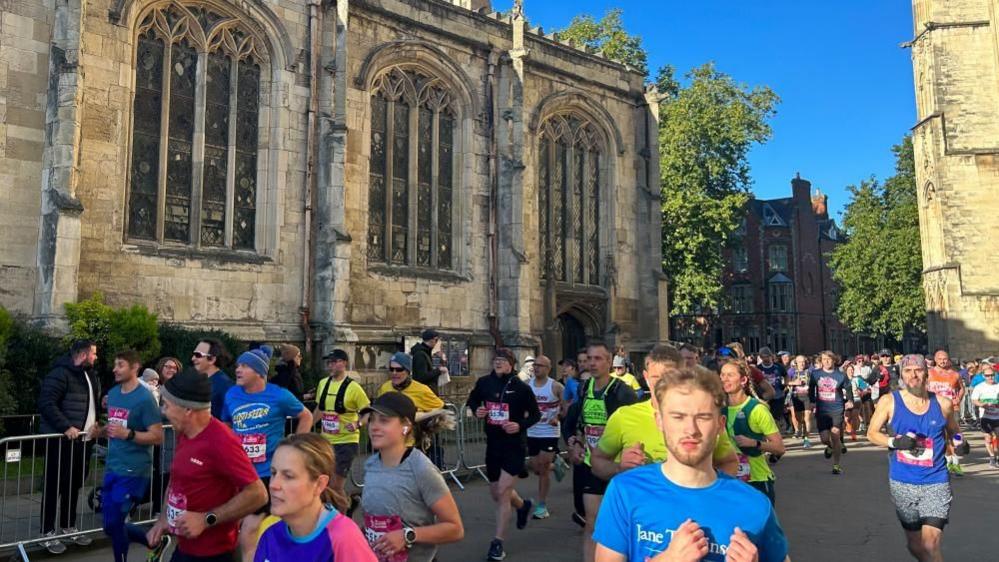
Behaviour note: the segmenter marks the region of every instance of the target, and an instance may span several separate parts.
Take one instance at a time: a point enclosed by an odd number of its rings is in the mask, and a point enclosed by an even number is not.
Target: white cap
[[[626,367],[625,359],[623,357],[619,356],[615,356],[613,360],[612,367],[616,368],[619,367]]]
[[[154,369],[147,368],[142,372],[141,379],[147,382],[154,381],[152,380],[159,381],[160,377],[158,373]]]

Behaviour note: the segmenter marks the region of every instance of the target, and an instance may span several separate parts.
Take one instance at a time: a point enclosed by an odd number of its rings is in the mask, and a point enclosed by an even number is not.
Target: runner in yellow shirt
[[[618,473],[647,463],[664,461],[668,453],[662,435],[655,421],[655,398],[653,392],[649,399],[620,408],[611,415],[596,448],[591,451],[592,470],[598,477],[608,480]],[[676,369],[683,364],[683,358],[673,346],[658,345],[647,355],[643,375],[650,389],[654,389],[659,380],[671,370]],[[713,455],[713,463],[716,468],[734,476],[738,469],[738,460],[734,446],[728,436],[722,435],[718,438]]]
[[[612,365],[613,369],[611,375],[619,380],[637,392],[641,390],[641,385],[635,376],[627,371],[627,366],[623,357],[615,356]]]
[[[320,380],[317,386],[317,406],[312,417],[319,422],[321,435],[333,446],[336,462],[331,487],[341,494],[345,494],[346,477],[354,460],[359,453],[360,429],[366,421],[366,416],[360,417],[358,412],[369,405],[370,401],[361,384],[347,376],[349,357],[343,350],[336,349],[324,357],[330,376]]]
[[[430,412],[444,407],[444,401],[436,395],[430,387],[411,378],[412,358],[407,353],[397,352],[392,357],[389,364],[390,378],[378,389],[377,396],[393,391],[401,392],[409,397],[416,405],[418,413]]]

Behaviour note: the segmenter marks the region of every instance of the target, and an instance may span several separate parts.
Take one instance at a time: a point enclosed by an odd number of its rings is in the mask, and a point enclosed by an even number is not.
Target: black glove
[[[959,456],[967,456],[970,452],[970,443],[966,441],[962,440],[962,442],[954,447],[955,454]]]
[[[903,435],[895,435],[889,442],[889,449],[896,450],[910,451],[916,448],[917,444],[916,439],[909,435]]]

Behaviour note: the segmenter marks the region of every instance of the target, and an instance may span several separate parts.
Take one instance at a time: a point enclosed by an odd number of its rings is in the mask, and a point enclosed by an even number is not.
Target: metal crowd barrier
[[[25,547],[40,544],[50,540],[70,541],[79,537],[103,532],[102,503],[102,486],[105,472],[106,440],[69,440],[60,433],[0,438],[0,452],[5,460],[0,475],[0,551],[15,548],[23,561],[28,559]],[[155,448],[149,489],[146,496],[130,515],[130,523],[152,524],[162,506],[162,498],[169,476],[164,466],[168,468],[173,446]],[[52,536],[43,536],[43,525],[55,531]],[[166,426],[165,438],[173,439],[173,430]]]
[[[45,434],[0,438],[0,454],[4,460],[0,473],[0,551],[16,548],[23,560],[28,561],[25,547],[40,544],[52,539],[67,541],[79,536],[103,533],[101,488],[105,474],[106,439],[70,441],[61,434]],[[448,401],[444,407],[455,416],[456,428],[437,433],[426,452],[443,476],[465,490],[461,477],[477,474],[485,480],[484,465],[486,439],[482,423],[461,401],[459,405]],[[164,425],[164,445],[153,447],[153,468],[148,495],[131,514],[129,523],[152,524],[160,513],[165,490],[169,482],[169,471],[176,445],[176,436],[170,425]],[[372,452],[366,431],[361,431],[360,453],[350,472],[350,482],[359,489],[364,486],[364,463]],[[55,519],[55,535],[42,536],[42,515]],[[286,421],[286,434],[292,433],[297,422],[293,417]],[[64,531],[69,527],[76,527],[76,532]]]

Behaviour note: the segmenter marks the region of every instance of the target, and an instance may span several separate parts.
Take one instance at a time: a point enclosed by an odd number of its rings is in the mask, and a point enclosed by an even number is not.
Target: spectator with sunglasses
[[[221,341],[211,338],[207,338],[199,341],[192,355],[192,364],[198,373],[208,378],[211,384],[211,416],[220,420],[224,409],[225,396],[229,389],[234,386],[234,382],[221,368],[227,364],[231,357]]]
[[[386,393],[394,391],[401,392],[410,398],[416,406],[418,412],[428,412],[443,408],[444,402],[433,391],[430,387],[413,379],[411,375],[412,371],[412,357],[408,354],[401,352],[397,352],[391,357],[388,368],[390,377],[378,390],[377,395],[379,397]]]

